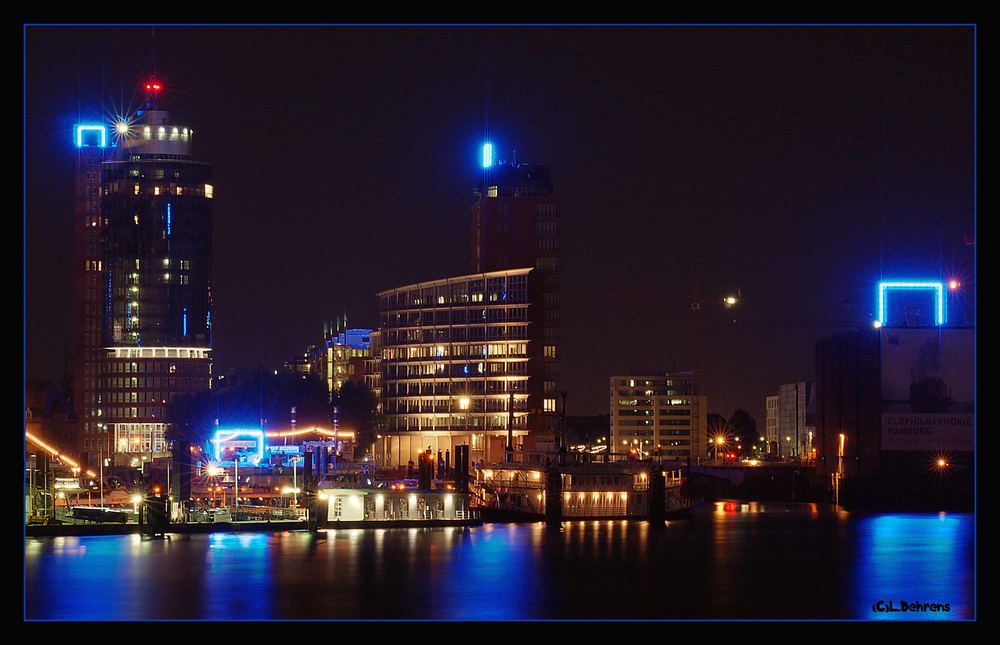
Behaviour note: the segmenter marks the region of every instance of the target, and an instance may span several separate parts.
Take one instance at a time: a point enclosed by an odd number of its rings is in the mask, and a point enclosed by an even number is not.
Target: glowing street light
[[[939,458],[936,463],[937,467],[941,469],[947,468],[948,464],[947,460],[943,458]]]
[[[724,298],[724,303],[727,308],[730,308],[736,305],[738,301],[737,297],[730,295]]]
[[[955,279],[951,279],[948,283],[949,290],[954,291],[958,290],[961,286],[961,283]]]

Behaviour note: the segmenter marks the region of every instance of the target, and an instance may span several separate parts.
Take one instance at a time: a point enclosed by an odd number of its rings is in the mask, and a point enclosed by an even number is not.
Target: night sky
[[[960,278],[965,292],[949,302],[950,321],[972,321],[974,209],[974,36],[972,28],[262,28],[158,27],[155,34],[156,69],[166,88],[161,105],[195,130],[195,158],[214,164],[214,343],[216,372],[263,363],[273,369],[321,339],[322,322],[346,310],[351,326],[377,326],[377,291],[425,280],[470,273],[469,212],[478,178],[477,152],[488,126],[498,156],[550,166],[561,211],[562,318],[561,366],[570,415],[608,413],[608,376],[634,369],[689,369],[692,359],[689,295],[697,278],[703,297],[701,366],[711,412],[748,408],[763,429],[764,399],[783,383],[814,379],[814,341],[835,331],[830,321],[869,322],[878,278]],[[72,346],[73,124],[139,101],[139,83],[152,71],[151,28],[28,28],[26,34],[26,164],[27,378],[62,381],[64,355]],[[708,303],[738,288],[742,305],[733,312]]]

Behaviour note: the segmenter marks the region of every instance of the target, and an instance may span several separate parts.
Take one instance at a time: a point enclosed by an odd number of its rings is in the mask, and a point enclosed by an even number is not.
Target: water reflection
[[[489,524],[475,528],[330,530],[315,536],[302,532],[174,536],[169,540],[151,540],[130,536],[30,539],[26,543],[27,615],[32,618],[93,619],[168,618],[248,619],[259,618],[435,618],[484,620],[529,618],[897,618],[873,614],[871,604],[880,599],[952,603],[950,614],[918,617],[962,618],[972,616],[972,518],[968,516],[859,516],[825,505],[721,502],[687,518],[651,528],[646,522],[602,521],[564,522],[561,528],[547,528],[543,523]]]
[[[971,597],[962,591],[972,586],[972,555],[970,516],[941,514],[937,515],[888,515],[864,518],[859,522],[856,534],[859,542],[858,579],[854,596],[856,612],[869,618],[885,620],[924,620],[969,618],[973,616]],[[891,600],[894,607],[901,608],[903,604],[949,604],[949,611],[890,612],[873,610],[873,604],[884,601],[877,609],[885,608]]]

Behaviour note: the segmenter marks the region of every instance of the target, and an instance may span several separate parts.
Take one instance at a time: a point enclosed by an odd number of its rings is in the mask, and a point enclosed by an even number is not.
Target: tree
[[[338,426],[342,429],[353,431],[355,435],[355,442],[357,453],[362,454],[370,448],[375,440],[379,425],[379,420],[377,414],[377,400],[373,392],[368,388],[366,384],[348,380],[343,383],[339,391],[335,396],[333,404],[337,409]]]
[[[745,410],[741,409],[737,409],[730,418],[728,423],[734,437],[742,446],[745,453],[750,451],[759,441],[755,419]]]

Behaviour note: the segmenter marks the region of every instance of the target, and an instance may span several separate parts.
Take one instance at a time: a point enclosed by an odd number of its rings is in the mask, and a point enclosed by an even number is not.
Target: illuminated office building
[[[543,344],[541,308],[531,306],[541,295],[542,285],[534,268],[481,273],[414,284],[379,293],[382,411],[386,425],[375,445],[376,459],[389,466],[405,465],[429,446],[434,453],[469,444],[472,461],[504,461],[509,429],[516,455],[529,431],[544,431],[545,411],[555,411],[555,397],[543,397],[540,381],[546,379],[542,362],[533,358],[533,347]]]
[[[610,377],[610,411],[612,452],[633,454],[637,458],[661,457],[667,459],[691,459],[695,462],[705,458],[708,452],[707,423],[707,396],[695,394],[693,373],[689,372],[672,373],[660,372],[638,373]]]
[[[484,150],[481,184],[475,189],[475,201],[471,211],[473,268],[477,274],[530,267],[534,269],[533,279],[540,283],[540,291],[531,304],[538,310],[539,341],[528,348],[530,358],[542,365],[542,377],[530,383],[532,400],[558,399],[559,361],[559,209],[548,167],[516,162],[494,161],[494,151],[491,147]],[[557,417],[554,404],[548,408],[532,411],[546,420],[537,429],[552,432],[557,428]]]
[[[101,237],[104,220],[101,214],[101,168],[106,154],[111,150],[108,129],[103,123],[76,124],[72,133],[75,153],[74,194],[73,303],[73,383],[71,403],[78,419],[77,452],[82,455],[93,454],[92,462],[102,454],[111,454],[111,436],[99,412],[99,384],[103,355],[102,322],[102,300],[104,289]]]

